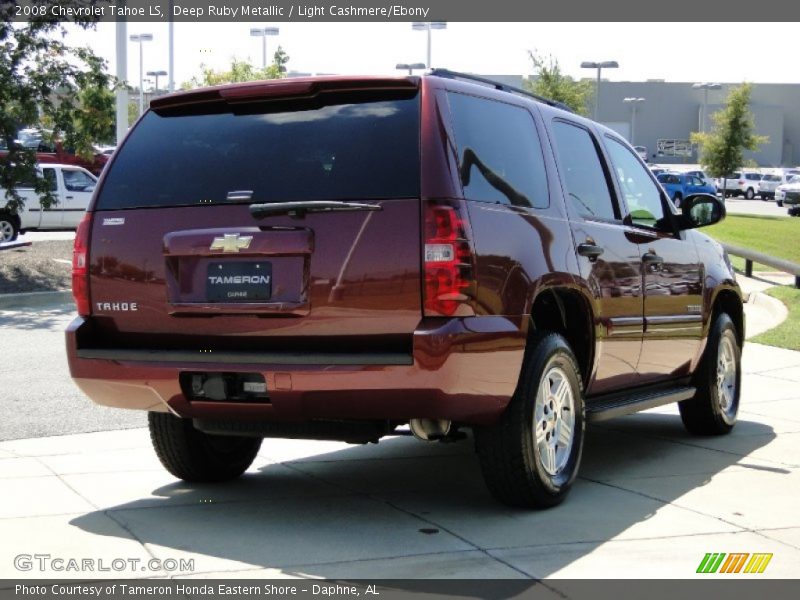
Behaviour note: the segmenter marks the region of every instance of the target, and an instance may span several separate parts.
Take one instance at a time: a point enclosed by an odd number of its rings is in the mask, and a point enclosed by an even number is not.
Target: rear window
[[[179,114],[151,111],[140,122],[120,150],[107,175],[97,203],[97,209],[120,209],[225,203],[229,192],[252,191],[250,202],[257,203],[305,200],[364,199],[415,197],[419,196],[419,95],[415,92],[412,96],[355,103],[301,106],[294,102],[290,110],[261,108],[234,109],[226,105],[212,107],[202,114]]]
[[[764,181],[773,182],[777,182],[781,181],[781,177],[778,175],[766,174],[763,178]]]

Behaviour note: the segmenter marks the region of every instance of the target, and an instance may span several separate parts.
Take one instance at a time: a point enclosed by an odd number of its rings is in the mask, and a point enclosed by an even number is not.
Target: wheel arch
[[[736,327],[737,338],[740,348],[743,346],[745,337],[745,319],[742,300],[741,296],[734,289],[728,288],[721,288],[715,295],[712,304],[711,317],[706,329],[707,334],[718,315],[723,312],[729,315]]]
[[[540,331],[550,331],[561,334],[568,342],[577,360],[584,386],[588,386],[593,370],[595,355],[595,342],[596,338],[594,314],[591,302],[584,293],[575,288],[554,286],[540,289],[531,300],[529,314],[529,325],[526,344]]]

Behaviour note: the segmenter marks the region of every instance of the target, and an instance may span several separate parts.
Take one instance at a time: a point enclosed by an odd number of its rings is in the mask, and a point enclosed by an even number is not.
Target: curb
[[[744,306],[746,310],[748,319],[746,331],[747,333],[746,338],[748,339],[767,331],[781,324],[788,316],[788,310],[784,304],[778,299],[759,291],[752,291],[749,296]],[[750,306],[750,310],[746,309]]]
[[[32,292],[22,293],[0,294],[0,310],[30,309],[47,305],[68,303],[72,303],[72,294],[71,290],[60,290],[58,291]]]

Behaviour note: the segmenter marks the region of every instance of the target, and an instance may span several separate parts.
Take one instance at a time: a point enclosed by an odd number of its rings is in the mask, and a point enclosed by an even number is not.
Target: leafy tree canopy
[[[286,66],[290,58],[280,45],[273,55],[273,62],[265,68],[256,67],[246,60],[240,60],[234,57],[228,70],[216,71],[204,65],[201,65],[201,75],[195,77],[181,85],[182,89],[191,89],[201,87],[207,87],[231,83],[281,78],[285,76]]]
[[[746,83],[732,89],[727,98],[725,108],[712,115],[713,127],[711,131],[703,133],[693,132],[690,138],[692,142],[701,145],[700,162],[712,177],[725,177],[744,165],[744,150],[756,151],[762,143],[768,142],[768,137],[755,134],[754,119],[749,107],[751,92],[751,85]]]
[[[71,47],[64,41],[67,33],[63,25],[47,10],[44,16],[30,17],[27,22],[13,23],[17,2],[3,2],[0,6],[0,145],[3,149],[0,156],[0,205],[7,200],[7,211],[16,212],[24,205],[16,189],[23,182],[36,181],[35,188],[46,207],[54,201],[44,180],[36,178],[35,167],[36,161],[35,148],[23,148],[14,142],[20,129],[26,127],[48,128],[47,137],[61,139],[66,146],[75,148],[79,155],[93,156],[92,143],[108,136],[109,128],[108,104],[114,79],[107,74],[105,61],[97,56],[88,48]],[[42,0],[36,5],[59,5],[66,8],[86,7],[86,0]],[[78,16],[72,22],[83,28],[94,27],[96,18]]]
[[[563,103],[579,114],[584,115],[588,113],[587,104],[593,95],[593,86],[591,82],[586,80],[576,80],[570,76],[563,73],[560,68],[558,61],[551,55],[546,57],[529,50],[529,56],[534,68],[533,79],[525,82],[525,86],[532,92],[540,96]]]

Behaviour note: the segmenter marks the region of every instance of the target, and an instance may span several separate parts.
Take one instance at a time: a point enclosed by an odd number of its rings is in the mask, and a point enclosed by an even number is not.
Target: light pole
[[[116,21],[116,77],[121,82],[127,81],[127,22],[123,16]],[[129,99],[127,86],[118,86],[116,93],[116,143],[119,145],[127,132],[128,128],[128,109]]]
[[[599,100],[600,94],[601,74],[602,68],[618,68],[619,66],[618,61],[611,61],[595,62],[584,61],[580,64],[581,68],[597,69],[596,81],[595,100],[595,105],[593,118],[596,122],[599,118]]]
[[[396,65],[396,69],[401,70],[408,70],[408,75],[412,75],[414,70],[426,69],[426,65],[423,63],[399,63]]]
[[[267,46],[266,41],[268,36],[279,36],[279,27],[266,27],[264,28],[250,28],[250,35],[254,37],[262,37],[262,68],[266,69],[267,63]]]
[[[166,76],[168,71],[162,70],[157,71],[149,71],[145,74],[149,77],[155,77],[155,94],[158,94],[159,87],[158,84],[158,80],[160,76]]]
[[[693,89],[703,89],[703,102],[700,117],[700,131],[704,133],[705,129],[707,112],[708,95],[708,91],[721,89],[721,84],[717,83],[712,83],[705,82],[701,83],[696,83],[692,85]]]
[[[153,35],[148,33],[142,33],[140,34],[133,34],[129,36],[130,41],[135,42],[139,44],[139,116],[141,117],[144,111],[144,98],[143,81],[144,77],[143,66],[143,42],[153,41]]]
[[[412,29],[416,31],[427,31],[427,43],[426,64],[429,68],[432,66],[431,55],[431,30],[439,30],[447,28],[447,22],[412,22]]]
[[[635,126],[637,109],[640,104],[645,102],[645,98],[639,97],[627,97],[623,99],[623,103],[630,104],[632,110],[631,117],[631,130],[630,141],[631,145],[635,145]]]
[[[173,10],[174,6],[174,0],[169,0],[168,32],[168,69],[169,75],[168,86],[168,90],[171,94],[174,90],[174,14]]]

